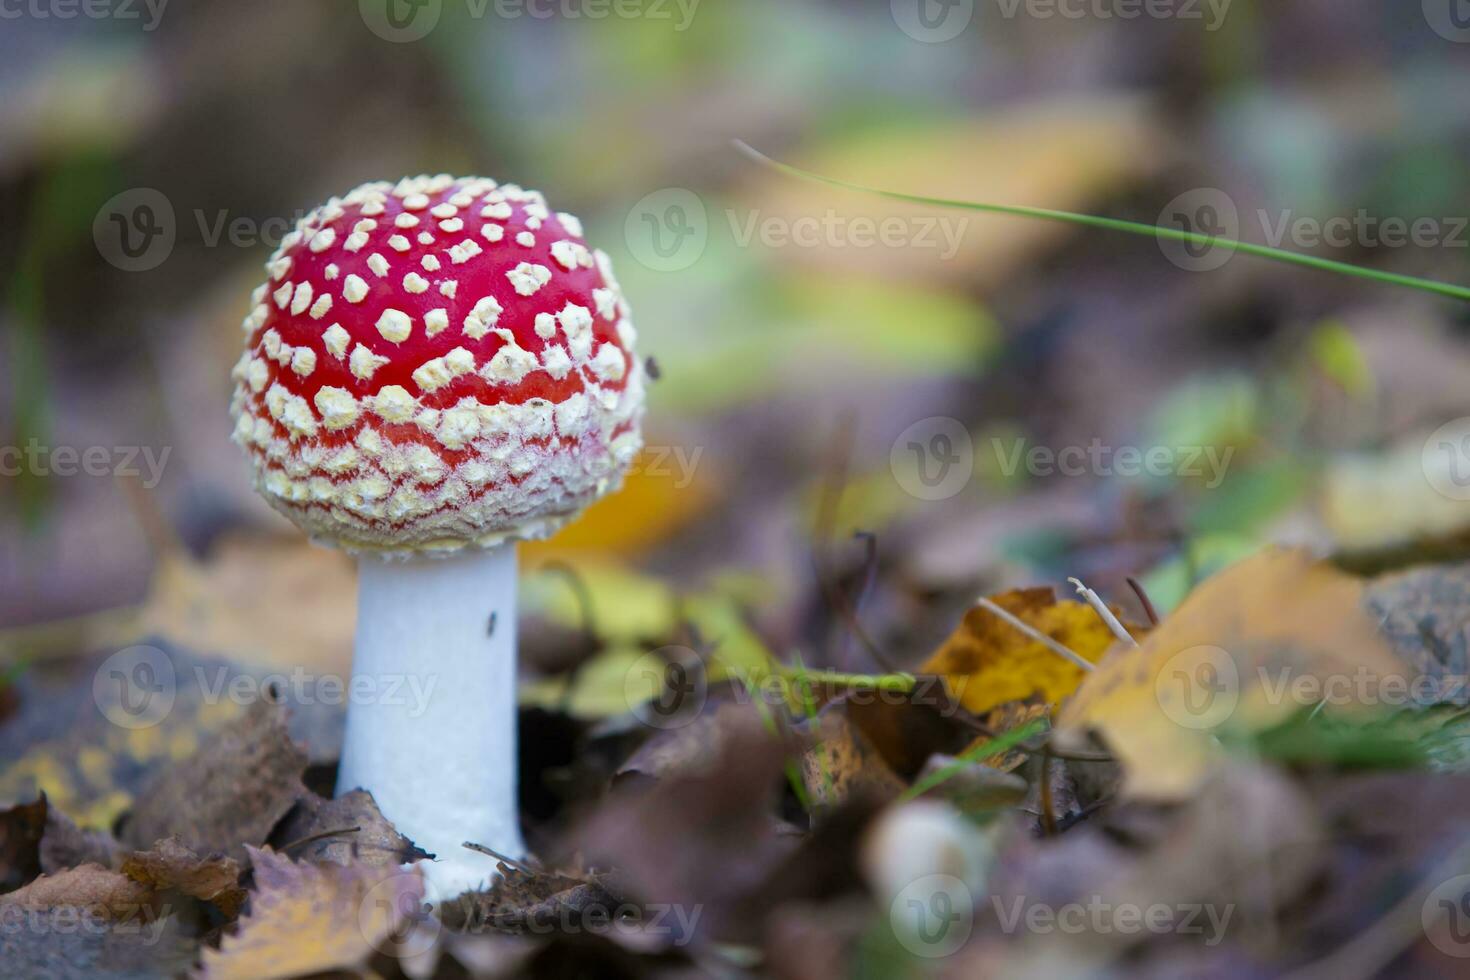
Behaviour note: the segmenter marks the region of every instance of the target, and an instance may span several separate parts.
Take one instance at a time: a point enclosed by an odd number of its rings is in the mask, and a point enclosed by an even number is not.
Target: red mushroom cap
[[[234,438],[252,461],[256,486],[271,504],[320,542],[356,551],[411,552],[449,551],[548,535],[619,481],[640,446],[643,381],[628,309],[604,252],[588,250],[577,218],[549,211],[541,194],[486,179],[440,176],[367,184],[310,212],[266,263],[270,279],[254,292],[245,351],[234,370]]]

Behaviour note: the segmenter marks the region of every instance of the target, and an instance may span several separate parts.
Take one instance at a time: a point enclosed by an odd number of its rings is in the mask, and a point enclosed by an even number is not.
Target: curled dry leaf
[[[349,866],[355,864],[383,867],[393,867],[432,857],[402,835],[380,811],[370,792],[358,789],[330,801],[312,793],[305,793],[271,836],[277,847],[300,860]]]
[[[1055,705],[1075,690],[1084,677],[1085,671],[979,605],[970,609],[954,632],[922,667],[920,672],[943,675],[959,702],[969,711],[980,714],[1005,703],[1033,699]],[[1050,588],[1018,589],[991,597],[997,605],[1088,661],[1096,664],[1116,639],[1090,605],[1072,600],[1058,601]],[[1129,630],[1136,638],[1142,634],[1142,629],[1130,625]]]
[[[467,893],[440,911],[447,925],[462,932],[475,933],[490,930],[511,934],[543,934],[560,923],[575,927],[588,914],[608,918],[619,908],[633,908],[619,893],[609,876],[594,874],[571,874],[500,862],[497,866],[499,875],[487,891]]]
[[[246,848],[256,876],[248,913],[239,922],[237,931],[222,938],[219,949],[205,949],[200,976],[205,980],[269,980],[361,968],[375,953],[422,954],[432,946],[439,922],[424,911],[422,878],[417,871],[402,871],[358,864],[347,867],[294,861],[274,851]]]
[[[1375,695],[1401,683],[1407,691],[1410,668],[1395,655],[1365,607],[1363,582],[1299,550],[1277,548],[1235,564],[1198,587],[1175,612],[1138,647],[1114,650],[1057,715],[1058,737],[1069,743],[1081,743],[1084,730],[1097,731],[1124,765],[1124,795],[1168,800],[1188,795],[1203,781],[1220,749],[1214,736],[1227,733],[1249,736],[1273,727],[1304,706],[1300,692],[1336,690],[1332,685],[1364,677]]]
[[[124,842],[141,849],[172,835],[197,853],[224,853],[238,861],[245,860],[245,846],[263,844],[276,824],[305,792],[301,781],[308,759],[290,738],[281,706],[263,698],[251,704],[244,714],[211,737],[194,756],[161,770],[139,795],[138,803],[123,831]]]
[[[214,904],[226,917],[233,918],[238,912],[245,899],[245,890],[239,886],[240,865],[232,859],[219,855],[202,858],[176,838],[171,837],[157,842],[149,851],[132,853],[122,859],[120,870],[125,876],[158,892],[177,892],[189,897]]]

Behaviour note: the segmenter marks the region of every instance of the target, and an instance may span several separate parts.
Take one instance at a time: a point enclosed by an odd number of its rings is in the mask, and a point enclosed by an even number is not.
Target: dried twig
[[[1130,576],[1125,580],[1137,597],[1151,626],[1158,626],[1160,618],[1150,598],[1142,585],[1135,577]]]
[[[1079,595],[1092,607],[1099,617],[1114,635],[1120,640],[1134,647],[1138,645],[1136,641],[1097,594],[1077,578],[1072,577],[1067,580],[1074,585]]]

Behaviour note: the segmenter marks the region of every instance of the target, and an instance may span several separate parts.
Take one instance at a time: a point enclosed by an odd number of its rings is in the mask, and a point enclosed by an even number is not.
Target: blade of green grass
[[[734,140],[735,147],[755,161],[793,177],[892,200],[934,207],[968,210],[1053,221],[1211,247],[1226,247],[1247,255],[1417,290],[1461,300],[1470,300],[1470,287],[1366,268],[1347,263],[1231,239],[1124,220],[1035,207],[952,200],[868,187],[804,170],[772,159],[739,140]]]
[[[971,747],[964,752],[954,761],[912,785],[899,797],[900,801],[908,801],[938,786],[963,770],[966,765],[979,759],[1007,751],[1043,730],[1047,723],[1046,719],[1036,719],[988,741]]]

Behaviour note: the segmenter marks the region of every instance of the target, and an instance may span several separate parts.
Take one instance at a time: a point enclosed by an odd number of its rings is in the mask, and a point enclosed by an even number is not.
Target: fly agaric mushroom
[[[516,807],[515,541],[548,536],[619,482],[640,446],[643,381],[629,313],[605,253],[588,250],[576,217],[549,211],[541,193],[487,179],[442,176],[366,184],[308,213],[272,255],[243,326],[247,348],[234,369],[234,437],[252,463],[256,487],[271,505],[321,543],[358,556],[359,588],[353,676],[338,792],[366,787],[399,830],[441,859],[427,869],[430,895],[443,900],[488,880],[487,861],[461,847],[472,840],[512,858],[524,854]]]

